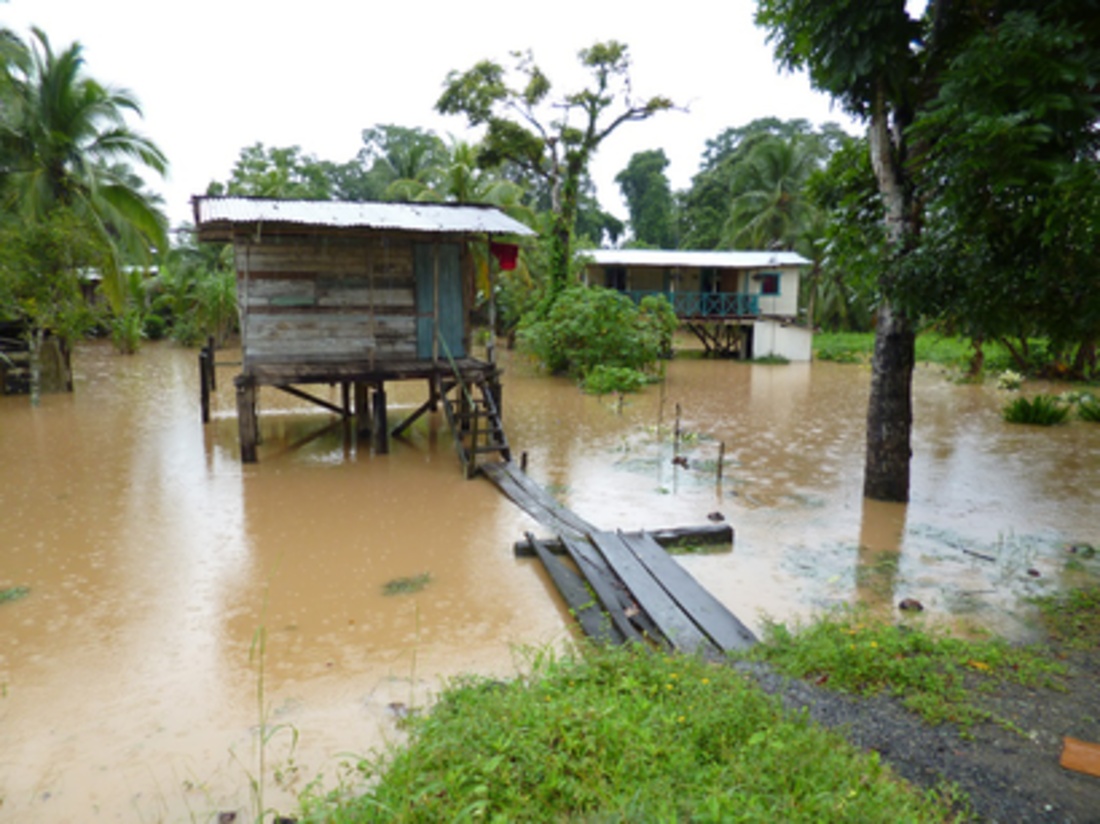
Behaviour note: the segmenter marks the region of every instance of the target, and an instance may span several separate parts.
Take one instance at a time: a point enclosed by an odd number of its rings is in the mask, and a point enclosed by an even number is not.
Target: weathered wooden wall
[[[412,359],[416,354],[416,303],[412,240],[380,237],[353,239],[324,237],[241,239],[235,245],[245,365],[252,363]]]

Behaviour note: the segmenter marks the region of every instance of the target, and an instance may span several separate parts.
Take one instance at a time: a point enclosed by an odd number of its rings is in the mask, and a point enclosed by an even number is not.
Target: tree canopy
[[[572,259],[572,243],[584,178],[597,148],[624,123],[644,120],[673,106],[669,99],[658,96],[637,100],[632,91],[628,48],[622,43],[611,41],[596,44],[579,52],[580,63],[589,71],[589,87],[552,97],[552,84],[530,54],[514,53],[515,63],[511,72],[493,61],[483,61],[464,72],[453,72],[446,78],[445,89],[435,107],[443,114],[463,114],[471,126],[486,126],[479,156],[480,165],[492,167],[508,161],[547,184],[552,220],[549,257],[551,302],[567,283]]]

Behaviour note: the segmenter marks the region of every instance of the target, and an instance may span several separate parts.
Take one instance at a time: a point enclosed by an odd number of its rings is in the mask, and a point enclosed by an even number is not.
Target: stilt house
[[[791,251],[708,251],[628,249],[586,251],[588,283],[619,290],[637,301],[647,295],[664,294],[685,326],[700,339],[708,353],[745,358],[780,356],[792,361],[810,360],[813,331],[798,324],[798,300],[801,270],[811,262]]]
[[[471,313],[476,295],[472,244],[494,245],[494,239],[533,235],[532,230],[492,207],[468,205],[303,201],[197,196],[192,202],[199,241],[224,241],[233,245],[241,325],[242,371],[235,380],[242,461],[256,461],[260,431],[257,410],[260,387],[272,387],[302,397],[358,422],[359,432],[370,432],[375,452],[386,452],[390,433],[386,413],[386,382],[423,379],[427,386],[427,402],[392,432],[396,434],[441,402],[457,435],[463,462],[471,472],[478,451],[508,452],[499,414],[500,385],[491,347],[485,361],[471,357]],[[343,402],[336,405],[308,393],[309,384],[340,384]],[[203,392],[207,394],[214,370],[203,370]]]

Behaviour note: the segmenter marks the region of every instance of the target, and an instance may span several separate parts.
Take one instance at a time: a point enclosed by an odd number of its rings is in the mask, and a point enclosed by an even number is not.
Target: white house
[[[811,360],[812,331],[798,323],[798,300],[801,270],[811,262],[790,251],[702,251],[623,249],[619,250],[586,250],[586,283],[617,289],[637,301],[649,294],[662,294],[670,301],[678,316],[705,346],[708,353],[745,358],[779,356],[795,362]]]

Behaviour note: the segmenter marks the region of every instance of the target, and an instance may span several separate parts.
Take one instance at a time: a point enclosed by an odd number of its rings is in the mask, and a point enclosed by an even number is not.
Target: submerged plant
[[[642,371],[626,367],[605,366],[601,364],[593,368],[585,377],[583,381],[583,388],[586,393],[598,395],[603,395],[611,393],[625,393],[638,392],[650,381]]]
[[[997,377],[997,387],[1000,389],[1011,390],[1015,390],[1019,389],[1023,381],[1023,375],[1010,369],[1006,369]]]
[[[430,573],[422,573],[417,575],[397,578],[391,580],[385,583],[383,587],[383,594],[388,595],[407,594],[422,591],[431,581],[431,577]]]
[[[1069,408],[1061,403],[1059,399],[1051,395],[1041,394],[1031,399],[1020,397],[1003,407],[1002,413],[1005,420],[1010,423],[1051,426],[1063,423],[1068,418]]]
[[[1077,416],[1084,421],[1096,423],[1100,423],[1100,400],[1097,400],[1092,394],[1087,394],[1078,401],[1077,408]]]
[[[22,598],[29,594],[30,590],[27,586],[15,586],[0,590],[0,603],[17,600]]]

